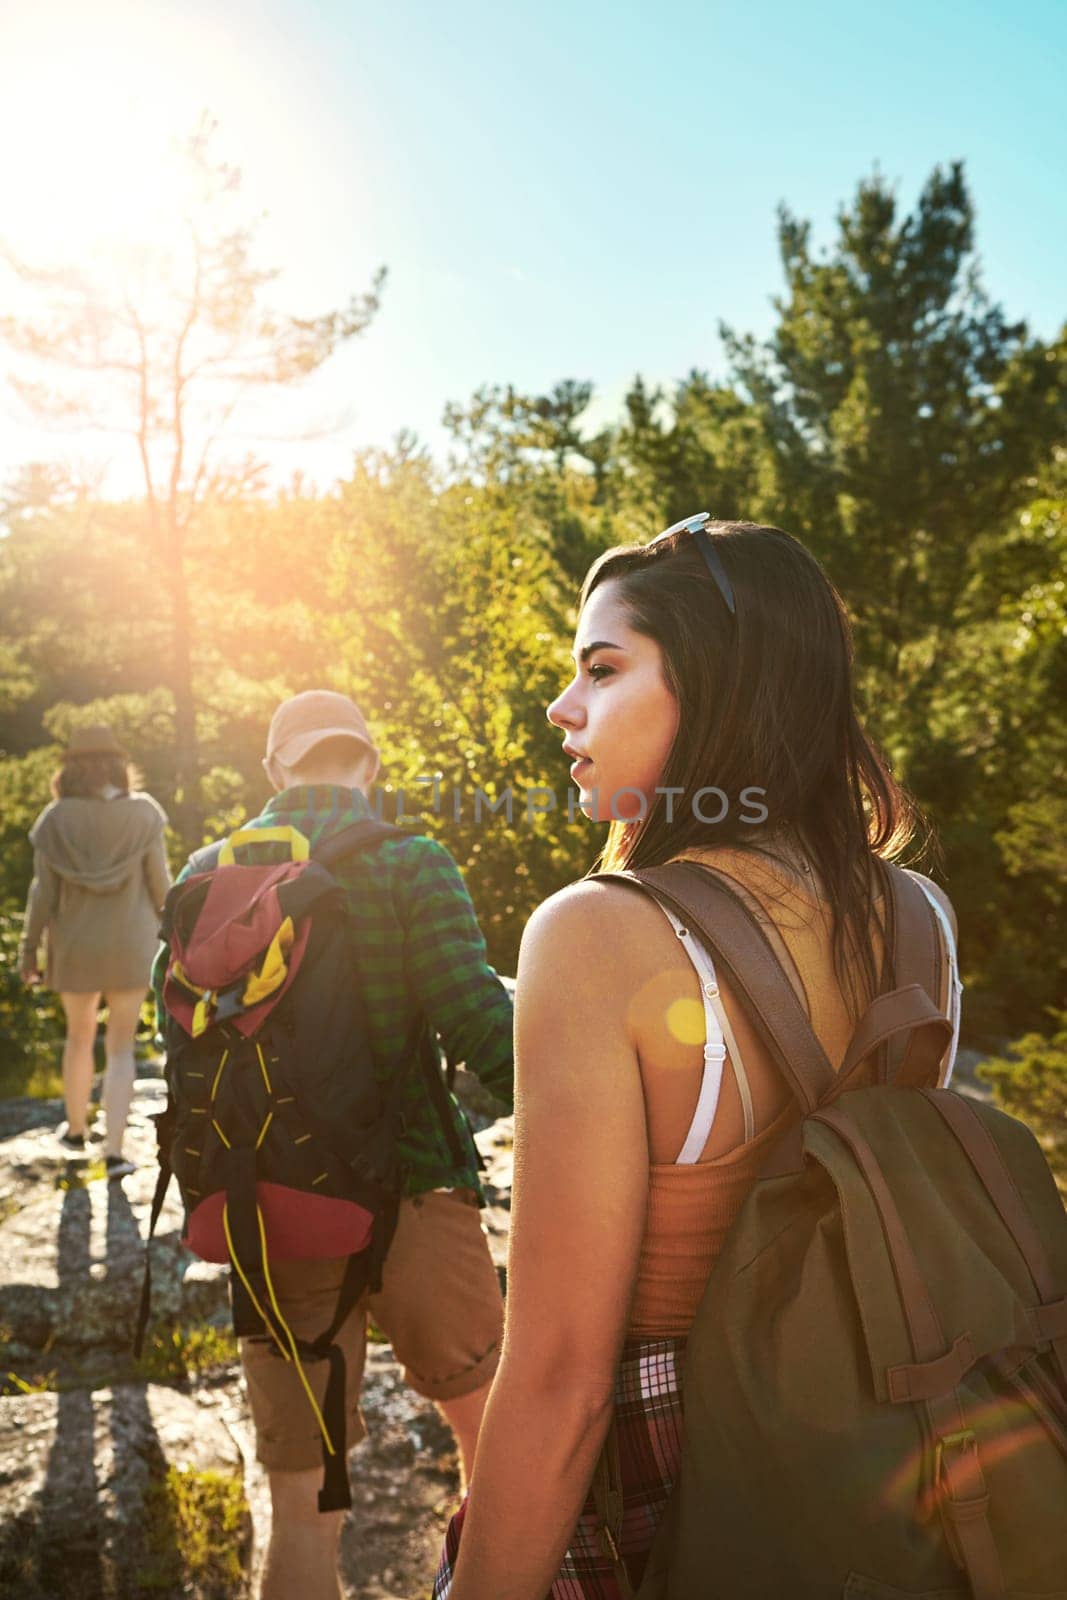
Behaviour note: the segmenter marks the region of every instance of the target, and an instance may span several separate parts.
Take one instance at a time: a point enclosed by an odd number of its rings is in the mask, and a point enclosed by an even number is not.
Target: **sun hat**
[[[120,744],[109,726],[101,724],[72,729],[70,734],[64,756],[112,755],[125,758],[126,752]]]
[[[348,696],[329,690],[309,690],[294,696],[281,703],[273,714],[268,734],[266,756],[268,761],[276,757],[287,767],[294,767],[318,744],[328,739],[343,737],[353,738],[377,757],[379,752],[371,737],[367,724],[360,710]]]

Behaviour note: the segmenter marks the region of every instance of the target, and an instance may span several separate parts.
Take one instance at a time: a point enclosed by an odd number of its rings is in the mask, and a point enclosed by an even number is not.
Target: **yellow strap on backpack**
[[[212,1014],[217,1002],[217,996],[213,990],[209,989],[202,991],[202,996],[195,1005],[192,1022],[192,1037],[198,1037],[206,1031],[212,1020]]]
[[[267,828],[246,828],[237,830],[226,839],[221,847],[217,863],[219,867],[236,864],[234,852],[236,847],[247,844],[270,842],[289,844],[291,860],[301,862],[310,859],[310,844],[308,838],[296,828],[287,825]]]
[[[280,925],[265,955],[259,971],[249,976],[243,994],[243,1005],[250,1009],[276,991],[284,982],[288,973],[288,958],[295,936],[292,918],[287,915]]]
[[[198,996],[202,996],[209,991],[194,983],[188,978],[180,961],[176,958],[172,963],[170,976],[188,991]]]
[[[211,1021],[211,1014],[216,1002],[215,991],[195,984],[187,976],[179,961],[176,958],[172,965],[170,976],[189,992],[198,997],[194,1008],[191,1029],[194,1038],[205,1032]]]

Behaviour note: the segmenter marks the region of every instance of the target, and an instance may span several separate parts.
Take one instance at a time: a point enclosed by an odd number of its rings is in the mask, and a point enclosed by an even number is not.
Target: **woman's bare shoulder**
[[[594,876],[572,884],[550,897],[538,907],[524,929],[519,958],[519,987],[528,989],[560,986],[570,991],[580,975],[583,992],[592,1004],[594,996],[611,1006],[646,980],[650,966],[657,968],[672,959],[676,942],[666,919],[650,896],[623,884],[601,881]]]
[[[528,921],[523,937],[524,944],[552,938],[580,942],[590,939],[601,941],[608,937],[615,945],[638,937],[650,926],[666,926],[663,916],[650,896],[637,889],[595,875],[567,886],[541,903]]]

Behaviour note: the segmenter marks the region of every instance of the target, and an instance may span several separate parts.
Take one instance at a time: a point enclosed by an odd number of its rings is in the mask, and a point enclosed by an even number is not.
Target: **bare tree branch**
[[[43,303],[47,314],[0,318],[0,339],[24,366],[12,379],[13,390],[40,423],[132,438],[144,486],[147,533],[165,578],[172,646],[168,680],[174,699],[180,832],[195,836],[199,761],[192,673],[196,644],[185,552],[187,532],[206,498],[257,488],[265,468],[253,458],[219,467],[212,460],[226,441],[280,436],[234,434],[233,418],[254,392],[297,385],[319,370],[341,347],[364,331],[379,309],[385,270],[341,308],[308,318],[280,313],[267,300],[280,272],[254,261],[255,224],[233,215],[240,193],[240,172],[213,155],[214,123],[204,116],[185,145],[188,170],[199,198],[170,254],[144,246],[129,251],[118,269],[96,279],[80,266],[33,267],[7,248],[0,253],[17,280]],[[325,426],[286,436],[289,442],[321,438],[334,429]]]

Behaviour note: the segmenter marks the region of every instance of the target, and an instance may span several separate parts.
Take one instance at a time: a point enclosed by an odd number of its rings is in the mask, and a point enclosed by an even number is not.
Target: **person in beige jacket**
[[[44,982],[59,994],[66,1020],[62,1070],[67,1117],[57,1136],[66,1151],[84,1153],[98,1008],[103,997],[108,1009],[103,1104],[106,1128],[104,1149],[109,1176],[119,1177],[133,1170],[122,1150],[134,1079],[134,1036],[157,944],[160,914],[170,881],[164,841],[165,812],[150,795],[132,790],[126,756],[109,727],[76,729],[52,783],[53,801],[40,814],[29,833],[34,849],[34,876],[29,890],[20,955],[20,971],[26,982],[41,982],[40,946],[45,944]]]

